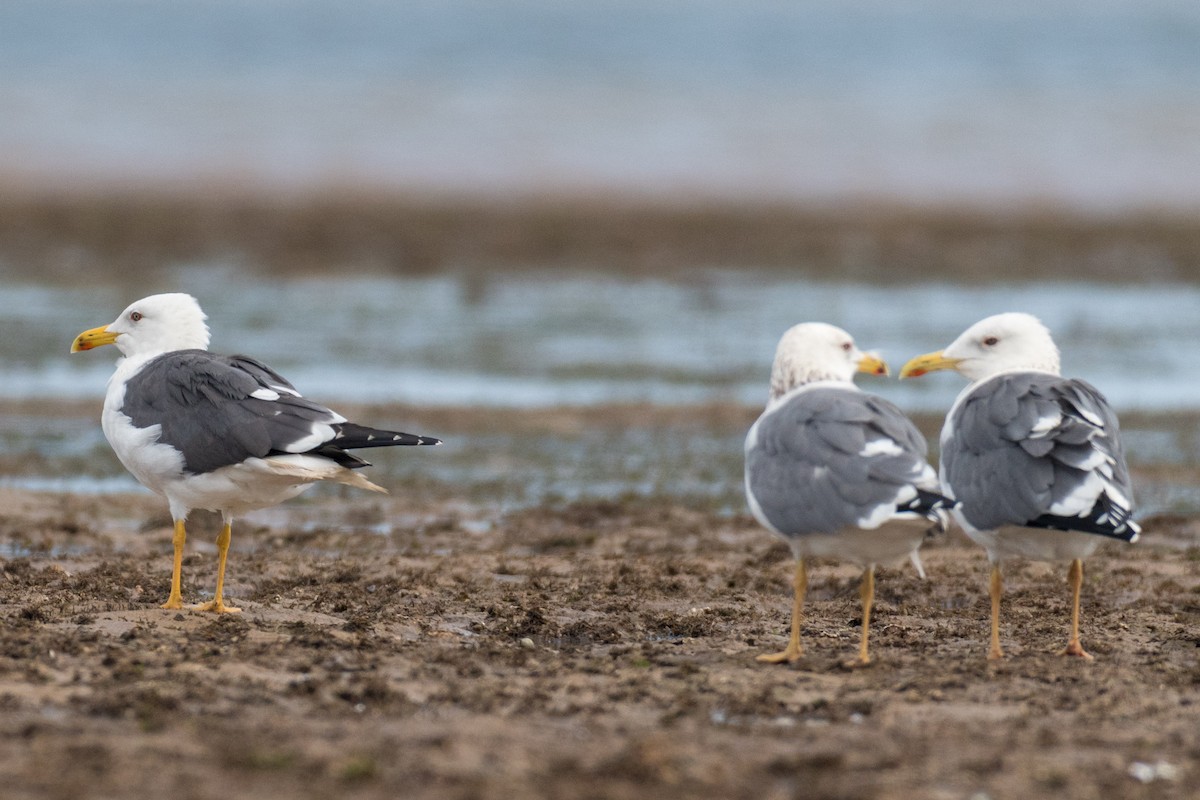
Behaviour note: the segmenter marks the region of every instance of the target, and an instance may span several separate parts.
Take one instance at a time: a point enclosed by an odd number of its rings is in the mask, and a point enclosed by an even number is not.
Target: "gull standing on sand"
[[[990,585],[992,606],[990,659],[1000,659],[999,612],[1002,589],[1001,562],[1013,556],[1045,561],[1070,561],[1069,578],[1073,594],[1070,639],[1062,654],[1090,658],[1079,639],[1079,613],[1084,561],[1105,538],[1135,542],[1141,529],[1132,521],[1132,488],[1121,443],[1117,417],[1102,394],[1083,380],[1061,378],[1059,352],[1048,330],[1037,318],[1025,313],[1007,313],[989,317],[970,327],[944,350],[916,357],[904,366],[899,377],[916,377],[933,370],[954,369],[972,382],[956,398],[941,432],[940,478],[944,492],[960,503],[953,513],[971,539],[986,548],[992,567]]]
[[[182,609],[181,564],[186,535],[185,522],[190,510],[198,508],[221,512],[224,524],[217,540],[219,555],[214,599],[191,609],[218,612],[239,612],[223,601],[223,581],[234,515],[271,506],[300,494],[314,482],[327,480],[378,492],[387,492],[355,471],[370,464],[347,450],[377,446],[441,444],[438,439],[359,426],[331,410],[304,398],[290,383],[266,365],[246,356],[226,356],[208,352],[209,330],[197,301],[185,293],[153,295],[131,304],[113,323],[80,333],[71,346],[72,353],[114,343],[123,355],[108,383],[102,416],[103,431],[121,462],[142,484],[167,499],[174,524],[174,558],[170,594],[163,608]]]
[[[939,493],[937,476],[926,460],[927,442],[909,419],[890,402],[860,390],[852,381],[856,371],[886,376],[888,367],[876,356],[859,351],[849,333],[825,323],[803,323],[788,329],[779,342],[772,370],[768,405],[747,435],[745,446],[745,481],[748,504],[757,520],[788,542],[796,559],[791,630],[787,647],[779,653],[757,657],[767,663],[793,662],[801,657],[800,625],[807,584],[806,557],[834,557],[852,562],[864,569],[861,586],[862,620],[859,662],[869,664],[868,641],[875,566],[910,558],[923,575],[917,550],[933,525],[944,529],[949,501]]]

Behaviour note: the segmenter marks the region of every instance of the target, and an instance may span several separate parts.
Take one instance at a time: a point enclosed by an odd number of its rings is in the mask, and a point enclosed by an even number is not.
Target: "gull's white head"
[[[85,331],[77,336],[72,345],[71,352],[89,350],[102,345],[113,344],[127,357],[151,356],[183,349],[207,349],[210,337],[205,315],[194,297],[181,293],[170,293],[149,296],[133,303],[125,309],[115,321],[107,325]]]
[[[1034,316],[1024,313],[1011,312],[991,316],[972,325],[944,350],[916,357],[905,364],[900,374],[901,378],[916,377],[935,370],[954,369],[972,381],[982,380],[1002,372],[1021,370],[1041,371],[1060,374],[1059,352],[1047,328]]]
[[[887,366],[877,356],[860,351],[850,334],[840,328],[824,323],[811,322],[795,325],[784,333],[778,345],[772,369],[769,400],[777,399],[798,386],[817,381],[837,381],[851,383],[856,372],[887,375]]]

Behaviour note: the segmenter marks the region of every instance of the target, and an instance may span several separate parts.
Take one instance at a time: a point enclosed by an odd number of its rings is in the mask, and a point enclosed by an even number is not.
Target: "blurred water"
[[[144,0],[5,0],[0,15],[0,178],[73,187],[88,182],[148,182],[172,188],[193,179],[290,189],[329,184],[494,193],[570,189],[770,196],[816,201],[887,198],[936,203],[1058,203],[1089,208],[1200,206],[1200,6],[1192,0],[1012,0],[1004,3],[951,0],[596,0],[584,4],[543,0],[444,0],[432,3],[374,0],[208,0],[177,4]]]
[[[971,323],[991,313],[1018,309],[1038,315],[1052,330],[1063,353],[1064,373],[1096,383],[1120,411],[1200,409],[1193,378],[1200,370],[1200,288],[1181,286],[1102,286],[1064,283],[980,288],[939,285],[885,286],[815,283],[775,273],[707,272],[687,283],[531,273],[489,281],[474,277],[378,278],[360,277],[275,281],[241,279],[231,269],[186,269],[176,286],[197,295],[210,318],[214,351],[250,353],[277,368],[308,396],[331,403],[339,401],[525,407],[638,401],[665,404],[729,401],[753,406],[764,402],[773,350],[782,331],[798,321],[825,320],[849,329],[864,348],[879,350],[895,369],[911,356],[945,346]],[[117,353],[114,347],[68,356],[67,348],[78,331],[112,321],[135,296],[126,289],[102,284],[85,290],[24,284],[0,291],[0,397],[101,397]],[[860,384],[912,410],[945,410],[965,383],[956,374],[940,373],[910,381],[861,377]]]
[[[850,329],[863,347],[880,349],[896,368],[911,355],[942,347],[978,317],[1004,310],[1030,310],[1049,324],[1062,348],[1065,371],[1098,384],[1122,414],[1140,409],[1193,411],[1193,416],[1123,426],[1131,465],[1150,468],[1138,485],[1139,513],[1194,513],[1200,502],[1187,470],[1200,452],[1199,404],[1193,377],[1200,368],[1200,288],[1177,286],[1103,286],[1061,283],[984,288],[813,283],[774,272],[735,271],[697,272],[688,283],[529,272],[489,281],[476,273],[419,278],[354,277],[279,281],[241,278],[232,266],[190,265],[179,269],[172,287],[194,292],[210,315],[214,350],[252,354],[272,364],[309,396],[328,403],[365,402],[524,408],[637,401],[666,405],[727,401],[754,407],[764,402],[771,359],[779,335],[794,322],[820,318]],[[742,511],[742,431],[691,426],[586,427],[530,436],[527,430],[429,430],[420,419],[390,419],[385,407],[370,422],[442,436],[446,447],[372,454],[373,478],[401,493],[458,504],[473,514],[586,498],[662,495],[732,513]],[[118,353],[113,347],[70,356],[68,344],[79,331],[109,322],[135,297],[129,287],[103,283],[86,288],[7,284],[0,293],[0,399],[88,398],[95,402],[94,414],[14,406],[0,413],[0,487],[76,493],[116,493],[138,490],[135,481],[117,463],[97,424],[99,402]],[[956,374],[938,373],[912,382],[860,376],[860,384],[912,411],[944,412],[964,383]],[[340,491],[336,487],[314,491],[315,507]]]

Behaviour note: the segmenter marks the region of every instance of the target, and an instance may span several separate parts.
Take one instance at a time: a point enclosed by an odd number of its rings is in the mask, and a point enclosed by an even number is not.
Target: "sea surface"
[[[780,334],[795,322],[818,319],[841,325],[890,361],[894,372],[909,357],[946,346],[965,327],[988,313],[1025,309],[1050,325],[1062,349],[1065,372],[1098,385],[1128,421],[1135,411],[1160,412],[1124,429],[1130,462],[1154,477],[1138,485],[1139,514],[1200,511],[1200,497],[1189,470],[1200,458],[1200,398],[1193,379],[1200,369],[1200,289],[1187,286],[1105,286],[1065,283],[969,288],[935,284],[894,287],[794,280],[779,272],[706,271],[685,282],[521,272],[491,281],[446,275],[417,278],[346,277],[281,281],[247,278],[228,265],[190,266],[170,281],[196,295],[209,315],[215,351],[250,353],[275,367],[308,396],[328,404],[379,403],[370,422],[443,437],[445,447],[372,454],[372,476],[397,492],[445,499],[480,524],[509,509],[582,499],[665,496],[734,513],[742,511],[742,431],[694,426],[588,426],[549,434],[506,429],[501,412],[496,427],[470,433],[432,428],[420,409],[443,406],[497,411],[637,402],[663,406],[735,402],[751,413],[764,403],[774,350]],[[68,493],[110,493],[140,490],[112,455],[98,424],[100,401],[119,352],[112,346],[72,355],[67,350],[77,332],[111,322],[134,297],[131,287],[100,283],[83,289],[31,284],[5,285],[0,293],[0,400],[91,400],[94,414],[22,402],[0,413],[0,486]],[[965,382],[953,373],[935,373],[914,381],[859,376],[859,384],[910,411],[945,412]],[[296,517],[333,525],[311,507]],[[315,490],[311,498],[339,496],[336,488]],[[274,524],[276,512],[261,512],[260,522]]]
[[[0,15],[0,184],[74,188],[96,184],[178,188],[199,182],[298,191],[327,185],[477,194],[558,191],[838,202],[864,199],[993,207],[1038,204],[1096,211],[1200,208],[1200,4],[1192,0],[908,0],[594,0],[588,3],[547,0],[202,0],[180,3],[145,0],[5,0]]]
[[[196,295],[209,316],[214,351],[252,354],[277,368],[308,396],[328,402],[395,403],[523,408],[637,402],[673,405],[724,401],[754,406],[764,403],[775,346],[783,330],[800,321],[821,320],[847,328],[863,348],[878,351],[896,371],[911,356],[945,347],[967,326],[988,314],[1016,310],[1034,313],[1050,327],[1061,349],[1064,372],[1097,384],[1120,411],[1200,411],[1194,376],[1200,373],[1200,287],[1172,285],[1120,286],[1062,283],[965,288],[942,284],[891,286],[797,280],[779,272],[703,271],[687,282],[517,272],[492,280],[444,275],[419,278],[340,277],[278,280],[239,277],[233,267],[189,268],[172,283]],[[113,321],[134,296],[129,288],[110,285],[70,288],[26,284],[5,286],[0,295],[0,398],[100,398],[118,353],[113,347],[71,355],[66,351],[77,332]],[[914,381],[860,377],[860,384],[912,410],[945,410],[965,382],[953,373],[936,373]]]

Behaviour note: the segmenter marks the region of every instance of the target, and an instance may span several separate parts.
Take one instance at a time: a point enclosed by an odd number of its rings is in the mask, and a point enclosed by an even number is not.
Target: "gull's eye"
[[[143,317],[142,313],[138,311],[133,311],[129,316],[132,322],[136,322],[140,321]]]
[[[998,344],[999,340],[996,336],[989,336],[983,340],[983,344],[990,347]]]
[[[847,352],[851,351],[853,346],[851,342],[844,342],[842,345],[842,349]]]

